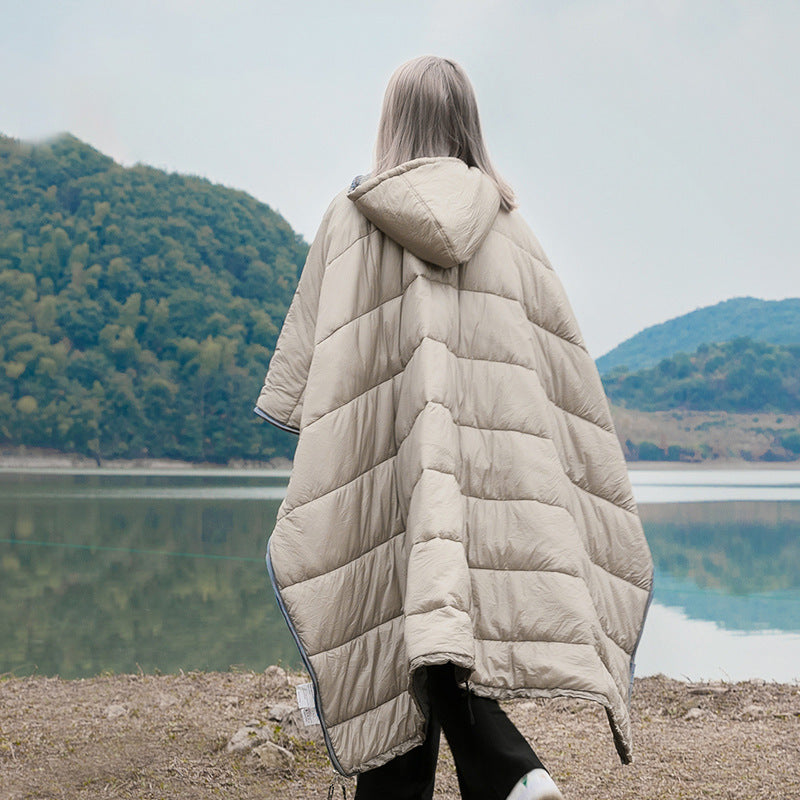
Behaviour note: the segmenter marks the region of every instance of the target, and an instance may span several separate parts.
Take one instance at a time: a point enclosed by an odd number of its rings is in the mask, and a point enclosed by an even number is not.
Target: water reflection
[[[279,499],[264,496],[280,482],[244,475],[211,478],[207,475],[94,475],[1,475],[0,484],[0,672],[58,674],[69,678],[111,670],[115,672],[192,669],[226,669],[235,663],[258,669],[277,661],[299,665],[296,649],[283,623],[268,584],[263,557],[267,532],[273,527]]]
[[[638,652],[636,675],[643,676],[661,673],[677,679],[700,680],[744,680],[754,678],[790,682],[800,679],[800,635],[777,631],[766,631],[755,633],[732,632],[721,628],[713,622],[689,618],[681,609],[653,603]]]
[[[87,472],[0,473],[0,672],[59,674],[66,677],[137,670],[225,669],[237,663],[257,670],[277,661],[299,666],[299,658],[272,596],[263,562],[266,538],[285,490],[287,474],[233,472]],[[665,493],[726,488],[719,477],[669,472],[665,479],[634,473],[642,516],[656,566],[656,594],[639,652],[637,675],[661,672],[678,677],[761,677],[788,680],[800,676],[800,502],[799,501],[663,502]],[[772,477],[759,470],[756,489],[793,489],[794,477],[786,471]],[[642,487],[658,496],[655,504],[640,503]],[[742,474],[728,479],[741,492]]]
[[[729,502],[640,505],[640,512],[657,569],[678,580],[684,579],[703,589],[714,589],[737,595],[800,589],[800,502]]]
[[[756,677],[786,681],[800,677],[800,502],[745,502],[741,501],[642,505],[640,511],[656,567],[654,599],[639,650],[637,674],[643,675],[661,672],[676,678],[741,679]]]

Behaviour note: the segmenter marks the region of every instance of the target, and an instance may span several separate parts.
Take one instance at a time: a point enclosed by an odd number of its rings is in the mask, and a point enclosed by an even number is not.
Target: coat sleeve
[[[281,429],[299,434],[304,394],[314,348],[314,340],[321,284],[325,268],[328,213],[323,220],[308,253],[297,287],[281,329],[254,412]]]

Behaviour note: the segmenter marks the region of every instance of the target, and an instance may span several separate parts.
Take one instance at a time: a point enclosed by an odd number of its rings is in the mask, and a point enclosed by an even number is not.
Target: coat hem
[[[470,682],[469,687],[470,691],[477,696],[486,697],[500,701],[527,698],[544,698],[551,699],[559,697],[569,697],[591,701],[600,704],[606,711],[616,750],[623,764],[629,764],[633,761],[631,745],[623,733],[621,728],[613,716],[611,704],[605,696],[599,693],[579,690],[565,689],[546,689],[531,687],[510,688],[489,686]]]
[[[421,745],[425,738],[425,727],[423,726],[420,731],[412,737],[397,744],[387,751],[362,763],[350,774],[355,775],[377,768],[406,753],[415,747]]]
[[[319,684],[316,673],[285,605],[273,568],[270,551],[271,539],[267,544],[265,560],[269,579],[275,595],[277,603],[298,649],[300,655],[312,681],[314,692],[315,709],[319,720],[329,758],[336,771],[345,776],[353,775],[344,770],[335,752],[326,724],[322,709],[322,705],[319,690]]]
[[[462,653],[439,652],[418,656],[411,661],[408,668],[408,691],[417,709],[427,723],[430,713],[426,685],[427,677],[423,667],[440,664],[453,663],[456,669],[457,679],[463,676],[468,676],[474,668],[475,658]]]
[[[299,429],[285,423],[272,416],[256,405],[253,410],[254,413],[263,419],[282,430],[299,435]]]

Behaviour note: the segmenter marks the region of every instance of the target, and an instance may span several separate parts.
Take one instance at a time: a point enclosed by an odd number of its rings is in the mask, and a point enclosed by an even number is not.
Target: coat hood
[[[424,261],[443,267],[452,267],[467,261],[478,248],[491,228],[500,207],[499,193],[493,181],[476,167],[469,167],[461,159],[450,157],[432,157],[412,160],[373,177],[368,177],[349,192],[348,196],[366,218],[392,239]]]

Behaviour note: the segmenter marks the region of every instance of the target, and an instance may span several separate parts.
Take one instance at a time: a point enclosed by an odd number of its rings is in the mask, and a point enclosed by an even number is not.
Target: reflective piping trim
[[[344,776],[350,776],[342,767],[335,754],[324,719],[321,706],[318,681],[314,670],[290,618],[282,598],[274,572],[270,555],[270,540],[267,545],[266,560],[267,572],[274,591],[279,608],[290,631],[306,668],[313,682],[315,708],[319,719],[324,739],[330,760],[335,769]]]
[[[259,416],[282,430],[299,435],[299,429],[281,422],[267,413],[257,406],[256,405],[252,411]]]
[[[654,595],[655,581],[654,576],[653,577],[645,608],[641,625],[638,636],[630,655],[630,676],[627,701],[628,706],[630,706],[632,692],[634,680],[635,662],[635,655],[642,637],[649,610]]]

